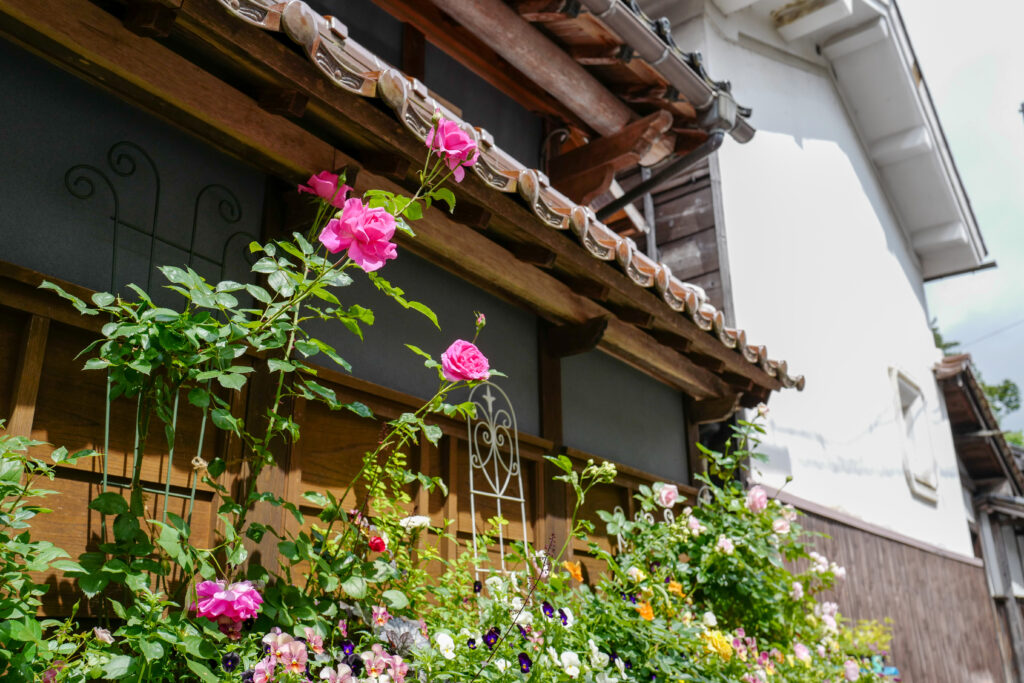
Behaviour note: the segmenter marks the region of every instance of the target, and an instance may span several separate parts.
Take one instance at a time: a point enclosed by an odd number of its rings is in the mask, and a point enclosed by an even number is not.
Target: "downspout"
[[[615,213],[638,198],[655,190],[661,185],[670,180],[687,169],[695,165],[719,149],[724,140],[724,131],[716,130],[700,145],[687,153],[666,164],[651,177],[626,191],[621,197],[616,198],[597,212],[598,219],[603,220]]]

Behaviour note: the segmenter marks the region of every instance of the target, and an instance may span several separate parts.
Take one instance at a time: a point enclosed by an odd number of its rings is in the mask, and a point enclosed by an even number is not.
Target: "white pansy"
[[[494,664],[499,671],[502,672],[506,671],[510,666],[510,662],[505,659],[500,658],[495,660]]]
[[[594,641],[590,638],[589,643],[590,651],[590,660],[591,666],[597,669],[603,669],[609,664],[609,657],[606,653],[601,652]]]
[[[438,649],[444,658],[450,660],[455,657],[455,643],[451,636],[446,633],[442,632],[435,635],[434,639]]]
[[[561,653],[560,658],[560,663],[563,670],[569,677],[574,679],[578,677],[581,671],[581,663],[577,654],[571,651],[566,651]]]

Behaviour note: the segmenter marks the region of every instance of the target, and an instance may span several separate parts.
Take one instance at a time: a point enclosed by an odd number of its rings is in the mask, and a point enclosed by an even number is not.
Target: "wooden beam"
[[[607,317],[591,319],[581,323],[555,326],[546,326],[543,330],[543,343],[547,353],[553,357],[558,358],[584,353],[595,349],[606,331],[609,321]]]
[[[544,268],[548,268],[554,264],[557,255],[552,251],[540,245],[529,243],[512,243],[506,246],[512,254],[519,260],[525,263]]]
[[[575,202],[584,205],[589,204],[595,199],[608,190],[614,180],[615,170],[613,164],[606,164],[586,170],[571,177],[553,181],[553,186]]]
[[[644,328],[650,327],[653,323],[654,317],[649,313],[640,309],[627,305],[617,304],[609,301],[604,303],[604,306],[624,322]]]
[[[457,222],[472,228],[482,230],[486,229],[491,220],[492,216],[491,212],[485,207],[464,200],[460,200],[456,204],[454,211],[451,215],[452,219]]]
[[[304,115],[309,99],[305,94],[293,88],[279,88],[272,85],[259,89],[258,96],[259,106],[267,112],[281,116],[290,116],[296,118],[300,118]]]
[[[658,329],[652,329],[648,333],[661,343],[682,353],[688,353],[692,347],[692,343],[686,338],[672,332]]]
[[[672,117],[667,111],[659,110],[628,125],[613,134],[598,138],[587,144],[550,159],[548,166],[548,174],[553,185],[558,186],[559,182],[573,177],[597,167],[609,165],[617,172],[636,165],[664,136],[668,132],[672,122]]]
[[[602,301],[607,298],[609,291],[609,286],[590,277],[578,277],[563,275],[560,277],[572,291],[579,295],[595,301]]]
[[[568,53],[578,64],[589,66],[603,66],[612,65],[620,63],[622,53],[620,48],[604,45],[588,45],[576,45],[568,47]]]
[[[40,381],[45,355],[50,319],[39,315],[31,315],[26,323],[13,390],[12,412],[6,427],[7,433],[16,436],[30,437],[33,423]]]
[[[751,391],[755,385],[750,379],[729,371],[723,371],[721,374],[721,378],[740,393]]]
[[[728,419],[739,407],[740,394],[733,394],[704,400],[688,402],[685,412],[687,419],[695,425],[715,423]]]
[[[404,181],[411,166],[409,159],[399,154],[378,150],[365,150],[359,154],[359,158],[365,170],[378,175],[382,175],[397,181]]]
[[[125,27],[138,36],[153,38],[165,38],[169,36],[177,15],[175,10],[163,3],[136,0],[129,3],[125,10],[123,21]]]

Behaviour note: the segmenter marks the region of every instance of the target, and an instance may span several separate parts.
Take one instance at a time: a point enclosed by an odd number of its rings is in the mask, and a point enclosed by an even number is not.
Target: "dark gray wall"
[[[144,286],[151,274],[154,288],[165,281],[150,265],[189,264],[209,279],[248,277],[247,242],[259,237],[266,176],[6,42],[0,40],[0,90],[3,94],[0,120],[0,258],[101,291],[134,282]],[[175,297],[162,291],[157,295],[169,304]]]
[[[603,353],[594,351],[562,359],[564,439],[567,445],[637,468],[646,472],[679,481],[687,482],[686,432],[683,413],[683,399],[680,393]]]
[[[416,345],[440,360],[440,354],[457,338],[471,340],[474,333],[474,311],[484,312],[488,322],[477,343],[493,366],[509,376],[493,380],[506,391],[516,411],[520,432],[539,434],[539,414],[537,392],[537,321],[535,316],[490,295],[449,273],[401,249],[398,258],[387,263],[379,274],[406,291],[406,299],[422,301],[436,313],[441,327],[440,332],[423,314],[405,309],[373,288],[361,273],[353,272],[354,283],[336,293],[346,306],[355,303],[374,310],[377,318],[374,325],[366,328],[362,342],[341,325],[311,321],[309,331],[334,346],[351,365],[355,376],[423,398],[433,395],[437,388],[437,374],[423,366],[423,359],[404,347],[406,343]],[[453,396],[462,401],[465,396]]]

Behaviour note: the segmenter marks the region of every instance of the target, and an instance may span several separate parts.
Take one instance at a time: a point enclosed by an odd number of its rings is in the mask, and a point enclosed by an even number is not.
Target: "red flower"
[[[386,543],[382,537],[375,536],[370,539],[369,544],[370,549],[376,552],[384,552],[386,549]]]

